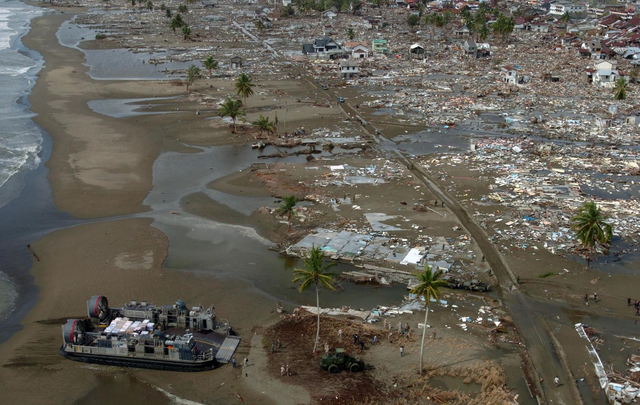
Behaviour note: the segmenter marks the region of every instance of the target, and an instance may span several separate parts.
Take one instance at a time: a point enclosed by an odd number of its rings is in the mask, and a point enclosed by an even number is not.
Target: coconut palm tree
[[[184,24],[184,22],[181,15],[180,14],[176,14],[171,21],[170,26],[170,28],[173,30],[174,34],[177,28],[181,28]]]
[[[626,98],[626,91],[627,83],[625,79],[623,78],[619,78],[615,83],[614,92],[614,96],[615,100],[625,100]]]
[[[258,20],[255,22],[255,26],[257,30],[261,33],[262,33],[265,28],[265,25],[262,20]]]
[[[478,36],[480,40],[486,40],[489,34],[489,29],[486,23],[485,22],[478,30]]]
[[[347,37],[348,35],[349,40],[353,40],[355,38],[355,34],[353,29],[351,28],[349,28],[347,32]]]
[[[254,121],[252,124],[259,130],[260,134],[262,134],[266,132],[268,134],[275,132],[275,126],[274,122],[270,121],[269,122],[269,117],[265,117],[261,114],[258,120]]]
[[[235,83],[235,88],[238,95],[242,97],[244,102],[246,103],[247,98],[253,94],[253,88],[254,84],[249,76],[245,73],[241,73],[237,79]]]
[[[203,62],[203,67],[209,70],[209,75],[211,78],[212,74],[212,70],[217,69],[218,65],[218,61],[214,60],[213,56],[208,56]]]
[[[228,96],[222,104],[221,102],[221,107],[219,108],[218,113],[221,117],[230,117],[233,122],[233,132],[236,132],[236,120],[241,117],[244,117],[246,114],[242,107],[243,104],[241,100],[234,100],[229,97]]]
[[[298,290],[302,292],[313,286],[315,286],[317,306],[317,331],[314,346],[313,353],[315,353],[318,347],[320,331],[320,316],[319,293],[321,287],[331,290],[335,290],[334,281],[335,283],[335,275],[326,271],[337,264],[333,262],[325,264],[320,248],[313,246],[308,256],[303,258],[306,269],[293,269],[294,276],[293,283],[300,283]]]
[[[438,302],[440,288],[447,286],[447,281],[440,279],[443,271],[437,270],[434,274],[428,265],[425,265],[425,270],[416,274],[419,284],[410,291],[420,297],[424,297],[425,301],[425,308],[426,310],[422,338],[420,356],[420,374],[423,370],[423,360],[424,346],[428,319],[430,300],[432,296]]]
[[[291,219],[292,215],[296,215],[294,208],[298,201],[297,197],[292,195],[293,196],[284,196],[283,203],[280,207],[280,213],[283,215],[287,214],[288,222],[288,232],[291,228]]]
[[[178,12],[182,13],[184,13],[182,14],[187,13],[188,9],[188,7],[186,5],[182,4],[178,6]]]
[[[560,20],[563,22],[568,23],[571,21],[571,16],[569,12],[565,12],[562,16]]]
[[[184,38],[184,40],[190,40],[191,36],[191,31],[190,27],[189,27],[185,25],[185,26],[182,27],[182,31]]]
[[[195,82],[195,80],[201,77],[201,73],[200,69],[196,66],[195,65],[191,65],[187,70],[187,77],[186,79],[187,91],[189,91],[189,87]]]
[[[589,255],[586,257],[589,265],[591,259],[590,254],[597,244],[606,248],[610,247],[613,231],[612,225],[606,222],[608,216],[602,213],[594,201],[587,201],[579,209],[577,214],[571,220],[572,224],[571,227],[576,233],[576,237],[580,240],[581,244],[589,250]]]

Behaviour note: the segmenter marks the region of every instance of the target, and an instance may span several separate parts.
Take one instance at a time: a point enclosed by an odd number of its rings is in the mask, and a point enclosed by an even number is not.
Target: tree
[[[485,22],[478,30],[478,35],[479,39],[484,41],[485,40],[488,38],[489,33],[489,29],[486,23]]]
[[[172,20],[170,24],[171,29],[175,32],[177,28],[180,28],[184,26],[185,24],[181,16],[181,14],[176,14],[176,15]]]
[[[625,79],[621,77],[617,81],[616,79],[614,90],[614,96],[615,100],[625,100],[626,98],[626,91],[627,83]]]
[[[182,27],[182,31],[184,38],[184,40],[190,40],[191,38],[191,28],[186,25]]]
[[[412,289],[411,292],[416,295],[425,299],[425,307],[426,311],[421,343],[420,360],[420,372],[422,375],[423,369],[423,359],[424,347],[428,318],[430,302],[431,296],[438,302],[440,288],[447,286],[447,281],[440,279],[443,271],[437,270],[434,274],[431,268],[426,264],[424,272],[420,272],[415,274],[419,282],[419,284]]]
[[[253,94],[253,87],[254,85],[249,76],[245,73],[241,73],[237,79],[235,83],[235,88],[237,92],[236,94],[242,97],[244,102]]]
[[[187,13],[188,9],[186,5],[184,4],[182,4],[178,6],[178,12],[181,13]]]
[[[297,197],[293,196],[287,196],[283,198],[283,203],[280,207],[280,213],[283,215],[287,214],[288,224],[288,232],[291,228],[291,216],[296,214],[294,210],[295,205],[298,201]]]
[[[412,14],[408,16],[407,21],[408,25],[411,27],[413,27],[419,24],[420,19],[418,15]]]
[[[201,77],[201,73],[200,69],[196,66],[192,65],[188,68],[187,73],[187,77],[186,81],[187,87],[187,91],[189,91],[189,87],[195,82],[195,80]]]
[[[569,23],[571,20],[571,16],[569,12],[567,11],[562,15],[561,20],[562,21],[566,23]]]
[[[255,22],[255,26],[258,31],[261,32],[265,29],[265,26],[262,20],[258,20]]]
[[[233,132],[235,133],[237,129],[236,126],[236,121],[237,119],[246,115],[245,111],[242,108],[243,104],[241,100],[234,100],[229,97],[227,97],[218,110],[218,114],[222,117],[228,117],[232,119],[233,123]]]
[[[161,11],[165,11],[166,9],[166,5],[163,3],[161,3],[160,9]]]
[[[290,4],[285,7],[283,15],[284,17],[288,17],[294,14],[294,11]]]
[[[211,78],[212,74],[212,70],[217,69],[218,65],[217,61],[213,59],[213,56],[208,56],[203,62],[203,67],[209,71],[209,75]]]
[[[136,4],[136,0],[131,0],[131,4],[133,8]]]
[[[323,256],[319,247],[313,246],[308,256],[303,258],[306,269],[294,269],[294,276],[293,283],[300,283],[298,290],[302,292],[313,286],[315,286],[317,306],[317,331],[314,345],[313,354],[317,351],[320,335],[320,316],[319,291],[321,287],[334,291],[335,274],[326,271],[337,264],[333,262],[325,264]]]
[[[154,6],[153,5],[152,1],[150,0],[148,0],[146,3],[146,8],[151,11],[152,11]]]
[[[269,122],[269,117],[265,117],[261,114],[258,120],[254,121],[252,124],[259,130],[260,134],[265,133],[265,132],[269,134],[275,132],[275,126],[274,122],[270,121]],[[294,204],[295,206],[295,201]]]
[[[353,40],[355,38],[355,34],[353,29],[351,28],[349,28],[347,32],[347,37],[348,35],[349,40]]]
[[[166,9],[166,18],[170,18],[172,17],[172,13],[170,9]],[[175,28],[174,31],[175,33]]]
[[[588,249],[590,254],[598,244],[606,249],[610,248],[613,231],[612,225],[606,222],[608,216],[602,213],[594,201],[587,201],[579,209],[577,214],[571,218],[571,229],[576,232],[576,236],[584,247]],[[590,255],[588,255],[587,260],[590,264]]]

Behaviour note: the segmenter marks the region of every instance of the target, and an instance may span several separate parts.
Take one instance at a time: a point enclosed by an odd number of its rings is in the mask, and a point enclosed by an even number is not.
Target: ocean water
[[[31,120],[34,115],[30,110],[26,98],[35,82],[35,75],[42,66],[42,60],[40,55],[25,48],[21,42],[21,38],[29,29],[30,19],[43,14],[41,9],[26,5],[18,0],[0,0],[0,215],[2,215],[2,207],[18,196],[23,187],[22,175],[27,171],[37,168],[40,163],[40,154],[43,137],[39,127]],[[0,268],[0,321],[6,318],[13,308],[16,295],[15,285],[7,274],[3,273]],[[0,229],[0,240],[12,237]]]

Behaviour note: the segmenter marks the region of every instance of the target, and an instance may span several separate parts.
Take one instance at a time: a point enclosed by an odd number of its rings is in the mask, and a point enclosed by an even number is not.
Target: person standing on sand
[[[376,344],[377,342],[377,335],[374,335],[373,338],[372,342],[374,343],[372,344]]]
[[[364,351],[365,344],[363,340],[360,340],[360,342],[361,352]]]
[[[248,365],[248,359],[246,356],[244,359],[244,367],[247,367]]]
[[[404,353],[404,346],[400,346],[400,356],[403,357]]]
[[[285,374],[285,369],[284,365],[282,365],[280,370],[281,372],[281,376],[284,376]]]
[[[627,300],[628,306],[631,306],[631,299],[629,296]]]
[[[388,339],[389,343],[392,343],[392,333],[391,331],[388,335]]]
[[[233,358],[232,359],[232,365],[235,370],[236,367],[237,366],[235,357]]]
[[[555,387],[558,388],[560,384],[560,381],[558,376],[557,375],[554,379]]]
[[[340,341],[341,340],[342,340],[343,333],[342,329],[339,329],[338,333]]]
[[[598,300],[597,296],[597,293],[594,293],[594,302],[598,303],[597,302]]]
[[[588,295],[586,292],[584,296],[585,304],[588,305],[589,297],[588,299]]]

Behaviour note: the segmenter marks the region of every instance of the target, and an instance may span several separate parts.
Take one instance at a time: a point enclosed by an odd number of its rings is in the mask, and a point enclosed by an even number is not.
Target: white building
[[[353,61],[347,60],[344,60],[340,61],[340,67],[341,73],[344,78],[350,78],[358,75],[359,71],[359,67],[358,63]]]
[[[292,4],[292,0],[282,0],[282,3],[284,7],[286,7]]]
[[[515,69],[512,67],[506,66],[501,69],[501,73],[500,74],[504,82],[514,85],[517,84],[517,73]]]
[[[369,50],[366,46],[359,44],[355,46],[354,46],[351,51],[351,57],[355,59],[360,59],[365,58],[369,56]]]
[[[563,15],[568,12],[569,13],[581,13],[586,10],[585,6],[582,4],[557,3],[556,3],[550,5],[549,13],[556,15]]]

